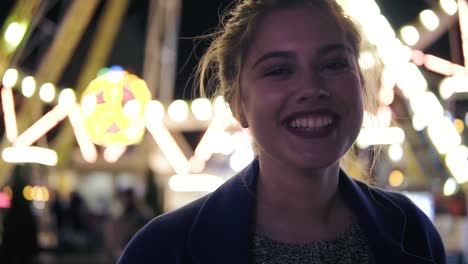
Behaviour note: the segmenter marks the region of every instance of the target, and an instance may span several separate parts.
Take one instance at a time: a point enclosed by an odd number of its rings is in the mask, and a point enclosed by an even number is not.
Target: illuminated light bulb
[[[419,131],[417,132],[424,130],[424,129],[427,125],[427,121],[425,116],[418,114],[414,114],[412,118],[412,125],[415,131]]]
[[[445,117],[439,117],[435,118],[427,128],[428,135],[436,149],[440,154],[445,154],[459,146],[461,142],[461,138],[453,124],[449,118]]]
[[[8,25],[8,26],[4,34],[4,39],[6,42],[8,46],[8,50],[11,51],[15,49],[21,42],[25,34],[27,29],[27,24],[25,23],[13,22]]]
[[[52,102],[55,97],[55,87],[53,84],[49,83],[46,83],[42,85],[39,91],[39,95],[40,99],[47,103],[48,103]]]
[[[393,102],[395,97],[395,93],[393,89],[380,89],[379,94],[379,102],[383,105],[387,106],[391,104]]]
[[[218,96],[214,101],[214,111],[216,116],[223,117],[227,117],[232,116],[232,114],[228,104],[227,104],[222,96]]]
[[[206,121],[210,119],[212,114],[212,107],[211,103],[208,99],[204,98],[196,98],[191,104],[191,108],[193,115],[194,113],[195,118],[201,121]]]
[[[97,104],[97,97],[93,94],[89,94],[84,96],[82,101],[81,106],[83,112],[88,115],[92,113],[95,109]]]
[[[405,133],[401,128],[397,127],[390,127],[388,128],[362,128],[359,134],[356,142],[358,147],[362,149],[366,148],[373,145],[381,145],[398,144],[402,144],[405,138]]]
[[[452,77],[448,77],[444,78],[440,84],[439,89],[440,94],[443,99],[447,99],[451,97],[454,93],[463,93],[468,92],[468,76],[450,76]]]
[[[36,163],[45,165],[50,166],[56,166],[58,159],[57,154],[54,150],[37,147],[30,146],[28,147],[10,147],[3,149],[2,153],[2,157],[5,162],[12,163]]]
[[[18,77],[18,71],[15,69],[8,69],[5,73],[2,80],[2,83],[5,87],[10,88],[14,87],[15,83],[16,84]]]
[[[145,130],[145,125],[143,121],[138,120],[138,121],[133,122],[125,128],[125,134],[128,139],[135,141],[141,141],[139,140],[143,137]]]
[[[147,122],[147,129],[151,134],[169,163],[176,173],[187,173],[190,168],[189,162],[180,148],[172,136],[163,123],[159,121],[153,122]]]
[[[110,163],[114,163],[118,161],[118,160],[125,152],[127,148],[126,146],[122,145],[110,145],[112,146],[108,146],[104,151],[103,156],[106,161]]]
[[[454,194],[459,190],[459,186],[457,182],[454,178],[450,178],[446,180],[444,184],[443,189],[444,196],[450,196]]]
[[[457,12],[458,8],[456,1],[452,0],[440,0],[440,4],[443,10],[449,15],[453,15]]]
[[[131,100],[126,103],[125,104],[122,110],[125,115],[130,119],[134,119],[140,116],[141,110],[141,104],[136,100]]]
[[[400,31],[401,36],[404,42],[410,46],[413,46],[418,43],[420,36],[418,30],[413,26],[404,26]]]
[[[25,199],[31,201],[33,199],[32,194],[32,186],[28,185],[23,188],[23,195]]]
[[[388,155],[393,162],[398,162],[402,160],[403,154],[403,149],[401,145],[399,144],[391,144],[388,150]]]
[[[206,174],[180,174],[172,176],[169,180],[169,185],[170,189],[176,192],[212,192],[224,183],[224,180],[217,176]]]
[[[424,64],[425,60],[425,55],[422,51],[418,50],[413,50],[412,53],[412,62],[416,64],[418,66],[422,66]]]
[[[58,100],[58,104],[65,107],[73,107],[74,103],[75,105],[76,99],[75,92],[70,88],[66,88],[60,92]]]
[[[229,162],[231,169],[237,172],[240,171],[253,161],[255,157],[255,155],[252,149],[245,149],[241,151],[235,151],[231,156]]]
[[[165,115],[165,111],[164,107],[160,101],[154,100],[152,100],[147,103],[146,102],[144,114],[146,122],[158,121],[162,121],[163,120]]]
[[[410,99],[414,97],[417,97],[427,90],[428,84],[425,78],[422,74],[420,69],[416,65],[412,63],[405,63],[399,65],[396,74],[396,82],[398,86],[402,91],[405,97]]]
[[[1,94],[2,108],[4,115],[5,129],[5,133],[7,138],[10,142],[14,142],[18,135],[18,131],[16,117],[14,98],[12,89],[5,87],[1,89]]]
[[[359,64],[361,68],[365,70],[372,69],[375,65],[375,59],[372,53],[367,51],[360,53],[359,62]]]
[[[205,162],[201,160],[196,156],[192,156],[189,161],[190,167],[190,172],[195,173],[200,173],[205,168],[206,164]]]
[[[461,145],[456,148],[448,152],[445,158],[445,162],[447,167],[453,176],[459,184],[463,184],[468,181],[468,149],[465,145]]]
[[[389,181],[390,186],[394,187],[398,187],[402,185],[404,181],[404,175],[401,171],[397,170],[393,170],[389,175],[388,181]]]
[[[453,122],[453,123],[459,134],[462,134],[464,132],[465,126],[464,122],[460,119],[455,119]]]
[[[34,77],[30,76],[28,76],[24,78],[22,82],[22,93],[24,96],[29,98],[30,97],[34,94],[36,87],[36,83]]]
[[[94,163],[97,159],[97,153],[96,149],[89,136],[85,128],[82,117],[80,109],[78,105],[74,105],[73,109],[69,114],[69,119],[71,124],[79,147],[84,160],[89,163]]]
[[[433,31],[439,27],[440,23],[439,17],[431,10],[427,9],[420,13],[419,17],[422,23],[429,31]]]
[[[106,75],[105,75],[108,81],[113,83],[117,83],[121,81],[122,81],[125,76],[125,72],[122,68],[117,66],[114,66],[110,68]]]
[[[182,100],[174,100],[176,101],[172,102],[168,108],[168,114],[171,119],[176,122],[184,122],[188,117],[188,106],[186,102]]]

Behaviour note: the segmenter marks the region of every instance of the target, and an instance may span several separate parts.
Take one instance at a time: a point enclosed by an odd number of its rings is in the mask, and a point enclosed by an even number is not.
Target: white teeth
[[[333,122],[333,118],[329,116],[321,116],[317,117],[304,117],[295,119],[289,122],[289,126],[292,128],[300,128],[304,129],[319,128],[325,127],[329,125]]]

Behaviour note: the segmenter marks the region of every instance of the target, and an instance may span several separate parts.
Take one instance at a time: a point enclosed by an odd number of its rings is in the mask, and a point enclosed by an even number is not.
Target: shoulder
[[[186,243],[186,239],[193,223],[200,209],[209,195],[207,195],[182,207],[171,212],[166,213],[153,219],[140,230],[135,235],[128,244],[125,249],[118,262],[122,264],[127,263],[153,263],[156,259],[162,263],[177,263],[184,258],[184,251]]]

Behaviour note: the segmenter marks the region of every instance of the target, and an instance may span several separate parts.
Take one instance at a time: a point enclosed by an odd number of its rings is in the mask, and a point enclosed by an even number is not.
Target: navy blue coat
[[[176,210],[155,218],[134,236],[127,246],[119,260],[119,264],[136,263],[186,264],[190,263],[209,264],[234,264],[251,263],[251,245],[253,238],[255,193],[258,176],[258,161],[254,161],[251,165],[229,180],[214,192]],[[376,263],[409,263],[413,264],[426,263],[445,263],[445,252],[440,236],[429,219],[407,198],[400,194],[370,187],[349,177],[341,171],[339,181],[339,189],[355,215],[360,226],[367,235]]]

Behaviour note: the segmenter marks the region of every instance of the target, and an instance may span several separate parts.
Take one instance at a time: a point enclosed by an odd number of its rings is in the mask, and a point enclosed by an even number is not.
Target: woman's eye
[[[280,76],[286,76],[292,73],[292,72],[289,68],[285,67],[276,67],[267,70],[264,75],[267,76],[273,76],[271,77]]]
[[[333,61],[325,63],[321,68],[322,71],[342,71],[348,69],[350,66],[349,62],[346,60],[335,60],[337,61]]]

